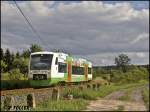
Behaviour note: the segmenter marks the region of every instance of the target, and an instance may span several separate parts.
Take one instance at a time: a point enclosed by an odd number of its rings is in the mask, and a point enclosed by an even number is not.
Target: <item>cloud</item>
[[[115,65],[115,57],[116,57],[121,54],[122,54],[122,53],[127,55],[131,60],[131,64],[149,64],[149,53],[147,52],[116,52],[112,53],[106,52],[108,53],[101,53],[89,55],[84,56],[86,55],[76,55],[76,57],[80,57],[88,59],[88,60],[93,62],[94,64],[94,66],[99,66],[100,64],[100,66]]]
[[[18,50],[26,49],[31,43],[37,43],[41,45],[44,49],[49,51],[54,48],[63,49],[70,53],[74,55],[79,55],[85,57],[90,56],[90,60],[94,60],[94,63],[99,62],[103,64],[110,64],[109,62],[113,63],[113,61],[110,61],[109,58],[105,58],[101,60],[101,54],[109,54],[108,57],[111,57],[110,55],[114,53],[127,52],[131,52],[134,54],[143,52],[149,52],[149,18],[149,10],[147,9],[136,10],[129,2],[123,2],[112,4],[101,2],[94,1],[70,2],[69,3],[49,1],[40,1],[36,2],[32,1],[29,1],[18,3],[21,8],[34,27],[38,32],[42,39],[42,40],[37,37],[31,30],[22,16],[14,4],[9,4],[8,2],[4,1],[1,6],[2,13],[1,16],[1,27],[2,37],[1,35],[2,48],[8,47],[15,52]],[[107,55],[103,55],[103,57],[107,57]],[[136,61],[140,60],[140,56]],[[147,56],[148,54],[144,54]]]
[[[149,34],[147,33],[142,33],[144,34],[139,34],[141,35],[137,36],[137,38],[135,38],[132,42],[131,40],[131,44],[134,44],[142,40],[148,39],[149,38]]]

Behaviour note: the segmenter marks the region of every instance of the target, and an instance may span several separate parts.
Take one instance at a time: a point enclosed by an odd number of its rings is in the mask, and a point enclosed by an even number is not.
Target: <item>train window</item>
[[[55,64],[56,66],[58,63],[58,57],[56,57]]]
[[[92,73],[92,69],[88,67],[88,74],[91,74]]]
[[[84,67],[82,67],[72,66],[72,74],[80,75],[84,75]]]
[[[62,73],[66,73],[67,71],[67,64],[59,62],[58,65],[58,72]]]

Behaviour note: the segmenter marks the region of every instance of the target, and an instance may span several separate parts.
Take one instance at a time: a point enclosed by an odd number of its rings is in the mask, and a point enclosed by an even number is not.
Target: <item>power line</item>
[[[20,7],[15,0],[14,1],[14,2],[16,6],[22,15],[25,19],[28,24],[32,30],[40,40],[40,41],[44,43],[44,41],[43,41],[38,33],[29,20],[29,18],[27,18],[23,12]],[[46,44],[45,43],[45,45],[46,45]]]

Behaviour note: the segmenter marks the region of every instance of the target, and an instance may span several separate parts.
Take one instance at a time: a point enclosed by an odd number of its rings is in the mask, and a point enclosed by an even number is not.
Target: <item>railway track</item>
[[[58,85],[46,87],[38,88],[30,88],[32,87],[28,88],[15,89],[9,90],[2,90],[0,91],[1,95],[2,96],[9,95],[18,94],[33,93],[38,92],[42,92],[54,89],[55,88],[60,88],[61,89],[65,87],[77,87],[77,84],[71,83],[69,83],[65,85]],[[85,84],[81,83],[80,84],[84,85],[89,83],[83,83]]]

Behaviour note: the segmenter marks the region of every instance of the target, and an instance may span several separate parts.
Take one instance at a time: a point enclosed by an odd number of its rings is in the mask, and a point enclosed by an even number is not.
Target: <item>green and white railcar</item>
[[[79,58],[75,58],[69,55],[64,53],[54,52],[48,52],[44,51],[46,52],[39,52],[31,53],[30,57],[29,68],[28,78],[31,86],[47,86],[60,82],[74,82],[87,81],[92,80],[92,63],[88,61],[85,59]]]

